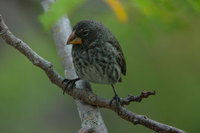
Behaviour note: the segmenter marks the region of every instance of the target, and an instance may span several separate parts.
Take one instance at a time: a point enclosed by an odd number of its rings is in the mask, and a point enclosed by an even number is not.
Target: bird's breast
[[[114,58],[110,55],[104,51],[100,48],[93,48],[95,49],[90,49],[83,51],[78,51],[75,49],[72,50],[72,54],[74,66],[77,74],[81,79],[92,82],[96,83],[107,84],[112,84],[118,82],[118,81],[120,77],[120,69]]]

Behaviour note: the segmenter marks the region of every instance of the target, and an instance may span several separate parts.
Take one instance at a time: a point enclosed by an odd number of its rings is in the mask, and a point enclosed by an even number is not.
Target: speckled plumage
[[[114,36],[110,31],[108,28],[107,28],[102,24],[98,22],[89,20],[83,20],[85,21],[81,21],[74,26],[73,30],[77,36],[81,38],[82,40],[82,44],[77,45],[73,45],[72,49],[72,53],[73,61],[75,68],[77,74],[79,78],[90,82],[105,84],[114,84],[120,81],[121,81],[121,74],[125,75],[126,73],[126,64],[122,51],[118,42]]]

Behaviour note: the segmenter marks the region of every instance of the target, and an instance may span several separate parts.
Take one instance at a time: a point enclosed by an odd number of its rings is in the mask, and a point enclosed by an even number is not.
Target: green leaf
[[[51,6],[48,11],[44,13],[41,15],[40,15],[39,19],[43,26],[45,30],[50,30],[50,28],[51,28],[53,24],[55,24],[57,20],[61,18],[65,13],[69,13],[68,14],[73,10],[84,1],[82,0],[59,0],[57,1],[51,5]]]
[[[200,0],[188,0],[188,1],[191,5],[195,11],[200,12]]]

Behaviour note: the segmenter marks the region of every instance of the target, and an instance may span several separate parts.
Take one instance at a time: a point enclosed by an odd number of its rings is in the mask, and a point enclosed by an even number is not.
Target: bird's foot
[[[62,82],[62,84],[66,82],[66,85],[63,91],[63,95],[64,95],[67,89],[73,89],[74,85],[75,85],[76,81],[80,80],[80,78],[75,78],[77,79],[71,79],[73,80],[68,79],[64,79]]]
[[[111,107],[113,101],[115,100],[116,106],[118,109],[121,104],[120,96],[119,98],[117,94],[115,94],[115,96],[111,99],[110,104]]]

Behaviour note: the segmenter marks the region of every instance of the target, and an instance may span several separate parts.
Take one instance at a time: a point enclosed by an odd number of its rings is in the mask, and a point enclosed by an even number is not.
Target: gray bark
[[[57,23],[53,26],[52,31],[55,42],[56,47],[62,63],[62,65],[64,69],[64,73],[67,79],[73,79],[77,78],[76,72],[75,72],[72,60],[71,51],[72,47],[73,46],[69,45],[66,46],[67,39],[69,36],[71,32],[71,28],[69,19],[68,19],[67,15],[66,15],[61,18],[61,19],[57,21]],[[80,131],[84,130],[85,131],[91,128],[97,132],[102,133],[106,133],[108,132],[106,127],[102,119],[101,114],[97,106],[93,106],[85,103],[79,100],[75,100],[81,121],[82,122]],[[86,89],[91,92],[91,88],[88,82],[84,81],[78,81],[77,83],[76,81],[76,86],[81,89]],[[49,6],[55,1],[53,0],[42,0],[41,3],[45,11],[47,11]]]

